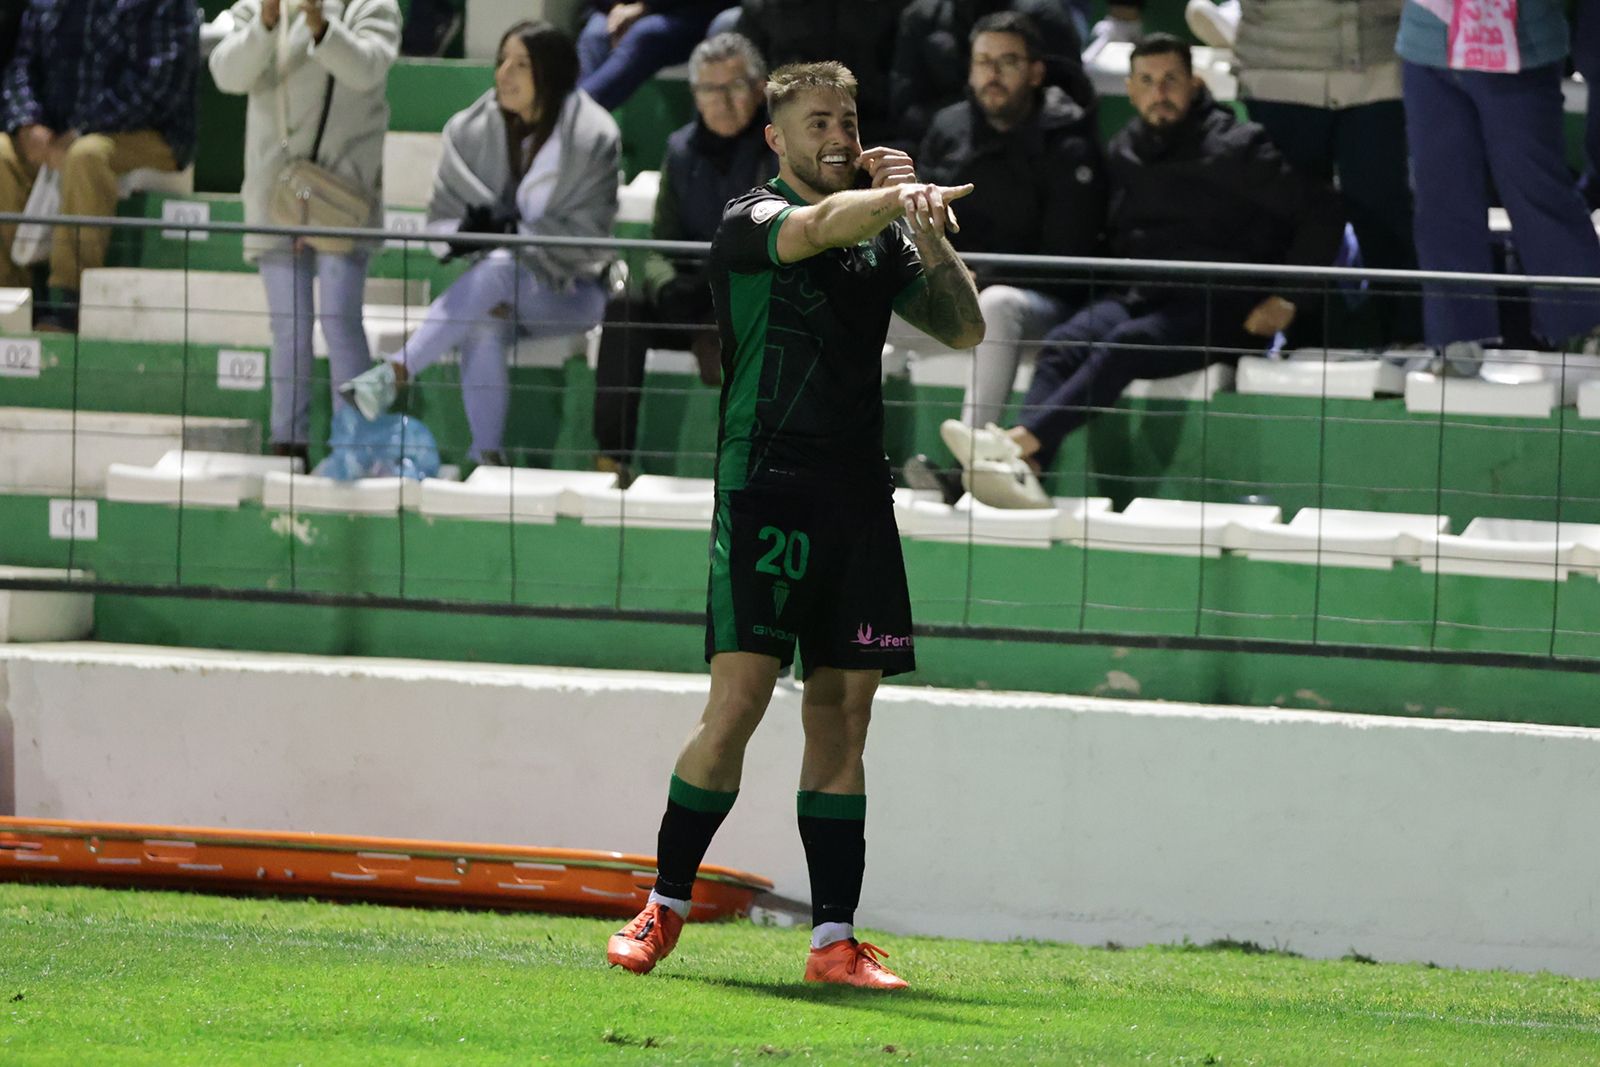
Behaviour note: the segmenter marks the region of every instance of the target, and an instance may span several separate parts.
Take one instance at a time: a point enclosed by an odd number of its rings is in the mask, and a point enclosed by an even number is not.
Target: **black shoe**
[[[79,310],[79,291],[50,286],[47,300],[35,316],[33,331],[43,333],[74,333],[78,332]]]
[[[270,455],[300,460],[300,466],[297,473],[303,473],[311,469],[308,445],[304,443],[276,442],[270,445]]]
[[[936,468],[925,454],[917,454],[907,459],[902,469],[905,484],[914,490],[940,493],[944,503],[953,506],[965,493],[959,473],[955,471]]]

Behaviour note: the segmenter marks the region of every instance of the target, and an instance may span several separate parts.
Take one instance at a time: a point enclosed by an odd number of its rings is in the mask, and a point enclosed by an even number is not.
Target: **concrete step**
[[[1600,524],[1561,523],[1532,520],[1480,517],[1472,520],[1459,536],[1441,534],[1422,547],[1418,563],[1428,573],[1528,579],[1540,581],[1565,581],[1573,572],[1593,576],[1600,575]]]
[[[707,478],[684,478],[656,475],[644,475],[635,479],[625,491],[610,487],[581,490],[583,509],[582,520],[587,525],[709,530],[715,508],[714,481]]]
[[[1413,371],[1406,376],[1405,403],[1407,411],[1415,413],[1494,416],[1501,417],[1549,418],[1557,403],[1560,386],[1555,382],[1534,377],[1517,380],[1488,381],[1481,378],[1447,377],[1423,371]]]
[[[75,641],[89,638],[93,629],[93,597],[91,593],[66,591],[56,592],[0,589],[0,643]],[[86,570],[0,566],[0,579],[57,580],[68,582],[84,581],[90,577]]]
[[[1088,513],[1082,533],[1073,543],[1104,550],[1172,555],[1218,557],[1223,550],[1245,547],[1244,530],[1281,523],[1281,508],[1275,505],[1234,504],[1136,497],[1122,512]]]
[[[462,483],[427,478],[422,484],[419,509],[423,515],[489,521],[552,524],[560,516],[582,518],[585,507],[585,494],[601,492],[615,487],[616,475],[605,472],[480,466]]]
[[[99,268],[83,272],[79,336],[115,340],[270,347],[271,333],[265,291],[258,274],[237,272]],[[421,320],[429,299],[428,282],[372,277],[366,287],[366,332],[376,352],[385,342],[398,349],[400,339]],[[314,331],[314,352],[325,359],[327,345],[319,324]]]
[[[1374,399],[1380,394],[1401,395],[1405,387],[1405,372],[1397,365],[1377,357],[1344,359],[1292,353],[1287,360],[1245,355],[1238,361],[1236,385],[1240,394],[1306,397],[1334,397],[1352,399]]]
[[[895,492],[895,513],[901,536],[917,540],[998,545],[1015,547],[1048,548],[1056,541],[1068,541],[1081,537],[1088,516],[1110,513],[1110,498],[1055,498],[1055,508],[1005,509],[991,507],[965,495],[954,505],[948,505],[930,494],[901,489]]]
[[[104,494],[109,467],[119,463],[154,465],[168,452],[180,449],[258,455],[261,449],[261,428],[255,420],[24,408],[0,408],[0,491],[63,494],[73,497],[97,497]]]
[[[1310,508],[1302,508],[1287,525],[1240,524],[1233,532],[1233,547],[1247,558],[1260,561],[1331,567],[1347,567],[1388,570],[1398,562],[1416,562],[1426,540],[1448,532],[1450,523],[1447,516]]]
[[[304,466],[299,458],[177,450],[167,452],[153,465],[114,463],[107,469],[105,499],[119,502],[161,504],[188,507],[213,507],[236,508],[246,501],[258,501],[262,498],[264,476],[271,472],[303,473]]]

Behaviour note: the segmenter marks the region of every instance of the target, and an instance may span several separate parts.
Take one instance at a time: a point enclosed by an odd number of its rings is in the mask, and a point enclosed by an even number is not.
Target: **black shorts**
[[[823,667],[882,671],[885,677],[915,670],[909,594],[892,499],[887,489],[846,491],[755,487],[718,493],[712,540],[706,636],[706,660],[721,651],[745,651],[775,656],[786,666],[793,662],[797,642],[805,670]]]

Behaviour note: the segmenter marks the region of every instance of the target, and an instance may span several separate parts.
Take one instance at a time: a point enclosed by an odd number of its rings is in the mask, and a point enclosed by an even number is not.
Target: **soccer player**
[[[777,179],[729,202],[712,244],[710,275],[722,344],[723,375],[706,637],[712,684],[706,708],[676,762],[658,838],[658,877],[645,909],[608,941],[607,960],[642,975],[673,950],[689,910],[693,881],[711,840],[737,797],[745,748],[770,701],[776,680],[799,646],[805,677],[801,711],[805,742],[796,804],[810,877],[814,926],[805,980],[894,989],[907,983],[879,962],[882,951],[852,936],[864,870],[865,781],[862,758],[873,697],[881,678],[914,669],[909,599],[884,450],[881,353],[892,311],[952,348],[968,348],[983,340],[984,326],[971,276],[943,235],[953,221],[949,203],[973,189],[917,184],[905,154],[878,147],[863,153],[857,126],[856,78],[839,62],[817,62],[780,67],[765,86],[770,119],[765,138],[780,162]],[[856,189],[863,170],[873,187]]]

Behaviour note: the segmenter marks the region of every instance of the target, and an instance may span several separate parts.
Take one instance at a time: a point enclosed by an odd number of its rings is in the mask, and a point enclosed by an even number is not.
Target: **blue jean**
[[[1416,191],[1415,235],[1419,264],[1425,270],[1490,273],[1493,266],[1488,220],[1490,176],[1512,223],[1512,239],[1524,270],[1529,274],[1600,277],[1600,242],[1564,159],[1563,110],[1560,66],[1552,65],[1510,74],[1455,71],[1404,62],[1402,76]],[[1481,287],[1425,285],[1424,334],[1429,344],[1496,338],[1502,334],[1494,293]],[[1544,342],[1558,344],[1591,331],[1600,321],[1600,293],[1534,289],[1532,325]]]
[[[580,69],[579,86],[605,108],[613,109],[621,105],[641,85],[663,67],[687,61],[694,47],[704,38],[714,12],[701,5],[672,13],[645,15],[630,25],[613,49],[607,31],[607,14],[599,12],[592,14],[581,30],[577,41]]]
[[[519,332],[534,338],[586,332],[602,320],[606,295],[597,280],[579,279],[563,290],[550,289],[506,250],[500,248],[479,259],[430,305],[422,323],[407,341],[399,360],[412,378],[454,350],[459,350],[461,390],[472,440],[469,458],[476,460],[501,448],[510,399],[507,355]]]
[[[306,444],[309,436],[310,382],[312,372],[314,318],[321,324],[329,352],[330,380],[335,406],[345,402],[338,394],[338,387],[370,366],[370,355],[362,317],[368,253],[330,254],[304,249],[263,254],[258,265],[266,292],[272,338],[270,441],[275,444]],[[320,283],[320,311],[314,309],[313,278]]]
[[[1583,180],[1587,201],[1591,207],[1600,207],[1600,102],[1594,95],[1600,92],[1600,10],[1592,3],[1578,3],[1576,7],[1572,32],[1572,57],[1575,68],[1583,76],[1591,95],[1587,109],[1584,141],[1585,171]]]
[[[1113,407],[1127,386],[1136,379],[1164,378],[1195,371],[1217,362],[1235,362],[1242,352],[1263,350],[1267,341],[1247,335],[1242,324],[1254,299],[1209,300],[1203,297],[1168,299],[1156,304],[1133,293],[1098,299],[1046,334],[1018,423],[1042,442],[1036,457],[1045,470],[1051,466],[1063,440],[1099,411]]]
[[[1416,264],[1411,176],[1406,145],[1405,107],[1397,99],[1338,109],[1252,99],[1248,103],[1250,118],[1262,125],[1294,171],[1332,185],[1336,174],[1343,204],[1360,247],[1362,265],[1373,269],[1415,270]],[[1373,286],[1384,293],[1378,304],[1379,326],[1387,343],[1405,343],[1420,339],[1421,326],[1416,291],[1386,283]],[[1306,343],[1321,343],[1317,329],[1321,300],[1305,300],[1294,333]],[[1340,322],[1320,324],[1331,332],[1333,343],[1349,343],[1339,335]]]

